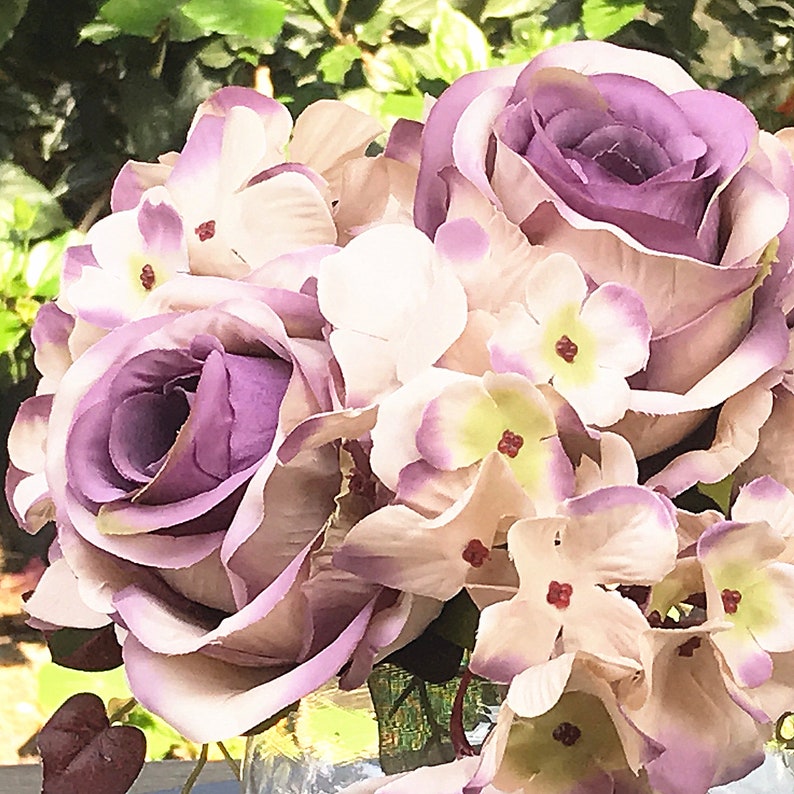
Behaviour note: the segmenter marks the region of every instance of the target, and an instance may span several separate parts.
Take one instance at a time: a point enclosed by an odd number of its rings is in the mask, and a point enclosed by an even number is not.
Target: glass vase
[[[410,770],[419,766],[449,762],[455,755],[449,731],[452,704],[460,682],[460,677],[442,684],[428,683],[397,666],[386,664],[376,667],[366,686],[348,693],[330,684],[303,699],[296,710],[266,731],[248,739],[243,767],[242,794],[332,794],[351,784],[368,778]],[[475,680],[469,687],[464,704],[463,724],[467,739],[478,746],[490,730],[499,702],[497,687],[489,682]]]
[[[347,786],[366,779],[449,761],[455,756],[449,730],[451,711],[460,678],[441,684],[428,683],[397,666],[387,664],[376,667],[366,687],[347,693],[330,684],[303,699],[297,709],[266,731],[248,739],[243,767],[242,794],[335,794]],[[794,763],[792,751],[773,749],[768,752],[764,764],[742,780],[711,789],[712,794],[794,794]],[[466,739],[475,747],[479,746],[493,725],[500,702],[500,689],[492,683],[475,679],[468,688],[464,702],[463,723]]]

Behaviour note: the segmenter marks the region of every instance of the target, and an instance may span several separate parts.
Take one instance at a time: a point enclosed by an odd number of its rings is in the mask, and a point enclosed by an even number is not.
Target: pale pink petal
[[[227,86],[217,91],[199,106],[194,116],[188,135],[189,139],[199,120],[206,115],[225,117],[234,107],[245,107],[251,109],[258,115],[264,131],[267,144],[267,152],[259,164],[259,168],[263,169],[284,161],[284,150],[293,127],[291,116],[284,105],[252,89],[239,86]]]
[[[592,376],[586,380],[570,377],[555,376],[552,381],[554,387],[571,405],[584,423],[602,427],[609,427],[623,418],[631,401],[631,392],[624,375],[606,367],[596,366]]]
[[[564,44],[547,50],[534,58],[530,69],[525,70],[516,85],[516,93],[521,92],[524,85],[537,70],[555,66],[572,70],[585,75],[594,75],[606,73],[630,75],[648,81],[668,94],[700,88],[689,74],[674,61],[652,52],[628,49],[606,42],[590,40]]]
[[[652,251],[643,247],[616,227],[569,214],[559,205],[554,208],[547,204],[532,216],[525,228],[537,242],[567,253],[575,259],[584,272],[598,284],[613,281],[632,288],[642,297],[655,336],[664,336],[685,326],[703,315],[705,307],[711,307],[750,288],[759,272],[760,265],[727,268]],[[669,297],[672,293],[678,296],[674,306],[670,306]]]
[[[567,504],[567,511],[572,518],[562,537],[561,550],[574,566],[584,566],[599,584],[654,584],[660,580],[673,568],[677,551],[676,521],[669,502],[654,492],[639,486],[614,486],[605,488],[571,500]]]
[[[472,375],[481,376],[490,370],[494,370],[487,344],[496,329],[496,318],[489,312],[479,309],[468,312],[465,328],[458,338],[436,362],[437,366]]]
[[[360,410],[382,400],[397,390],[401,384],[396,372],[397,342],[346,329],[334,329],[329,336],[329,342],[335,358],[341,370],[344,383],[344,407]]]
[[[633,485],[637,483],[638,475],[637,462],[630,444],[621,436],[614,433],[603,432],[599,442],[601,456],[600,467],[603,486],[618,485]]]
[[[541,246],[532,246],[518,226],[511,222],[469,182],[456,171],[443,174],[448,184],[449,198],[448,221],[467,219],[475,221],[487,234],[489,241],[488,260],[484,263],[473,261],[465,265],[459,260],[455,270],[466,291],[470,309],[482,309],[491,312],[497,311],[511,301],[521,300],[524,294],[526,281],[536,264],[551,253]]]
[[[405,318],[412,317],[427,295],[433,283],[431,265],[434,256],[433,245],[427,237],[416,230],[398,224],[375,228],[351,241],[343,250],[322,262],[318,284],[318,298],[323,315],[337,328],[353,330],[383,339],[392,339],[404,332]]]
[[[547,383],[553,375],[553,369],[544,355],[543,344],[544,340],[541,326],[532,317],[520,303],[510,303],[498,315],[496,329],[488,341],[488,348],[492,367],[495,372],[513,372],[521,374],[536,384]]]
[[[638,639],[647,628],[647,620],[635,603],[629,599],[623,598],[617,591],[606,591],[593,586],[578,599],[575,585],[569,608],[561,610],[563,623],[563,646],[566,651],[584,651],[609,658],[639,659]]]
[[[794,422],[794,394],[783,388],[778,388],[773,391],[773,405],[770,417],[760,429],[757,449],[740,467],[735,477],[738,485],[766,475],[770,476],[790,490],[794,487],[794,447],[781,443],[781,439],[786,438]]]
[[[562,624],[554,609],[540,609],[518,596],[510,601],[503,601],[487,607],[481,612],[477,638],[469,665],[471,671],[498,683],[508,683],[518,674],[531,667],[548,661],[553,651],[556,639]]]
[[[794,536],[794,493],[768,475],[756,479],[741,488],[731,508],[731,515],[734,520],[744,522],[766,521],[786,538]]]
[[[488,549],[501,522],[506,518],[524,516],[530,508],[525,494],[515,482],[501,455],[491,455],[483,461],[478,478],[470,492],[438,517],[427,519],[403,505],[386,506],[367,516],[351,529],[334,558],[334,565],[357,574],[367,580],[397,589],[447,601],[463,587],[471,564],[465,559],[470,543],[476,542]],[[494,491],[501,493],[498,502],[491,498]]]
[[[7,437],[9,460],[18,468],[26,472],[32,473],[44,471],[48,425],[52,404],[52,395],[38,395],[27,399],[20,406]]]
[[[756,641],[766,651],[772,653],[782,653],[794,650],[794,623],[790,618],[794,611],[794,566],[786,563],[773,562],[764,567],[764,576],[767,586],[771,589],[770,597],[777,615],[763,626],[752,626],[751,630]]]
[[[632,391],[630,408],[634,411],[664,415],[713,407],[746,387],[784,359],[788,352],[788,333],[783,316],[778,310],[774,309],[761,314],[738,347],[719,365],[683,395],[664,392]]]
[[[452,139],[452,150],[453,160],[459,172],[475,186],[488,200],[501,210],[501,203],[488,181],[486,158],[492,134],[493,123],[505,106],[512,92],[512,87],[508,85],[497,85],[483,91],[471,101],[460,116],[458,129]]]
[[[529,668],[518,674],[512,679],[506,700],[509,707],[519,716],[531,718],[545,713],[555,705],[565,690],[576,658],[576,653],[565,653],[560,656]]]
[[[738,683],[743,686],[752,688],[761,685],[770,678],[773,668],[771,657],[758,644],[748,629],[734,628],[729,631],[717,633],[713,638],[714,644],[719,648]]]
[[[370,461],[373,471],[387,487],[396,493],[401,469],[422,457],[416,446],[415,437],[421,423],[425,406],[449,385],[462,382],[469,382],[470,377],[447,369],[432,368],[384,399],[378,410],[378,419],[371,433],[373,444]]]
[[[86,604],[80,594],[80,583],[65,559],[61,558],[55,561],[45,570],[32,595],[25,601],[24,608],[31,617],[57,626],[90,629],[100,628],[110,623],[109,615],[94,610]]]
[[[253,269],[285,254],[313,246],[336,243],[336,231],[328,206],[310,180],[298,173],[285,172],[233,194],[222,217],[227,238],[234,251]]]
[[[617,284],[611,283],[599,286],[586,300],[581,310],[581,319],[596,338],[598,364],[628,376],[644,368],[648,360],[651,329],[642,300],[634,291]]]
[[[320,686],[338,671],[350,656],[368,624],[373,605],[372,601],[340,634],[332,644],[301,665],[282,672],[277,669],[248,668],[230,665],[200,654],[171,657],[150,652],[131,635],[126,639],[123,650],[127,676],[134,695],[145,708],[162,717],[185,737],[200,743],[218,740],[241,734]]]
[[[581,270],[576,261],[566,254],[554,253],[539,262],[533,267],[526,287],[525,300],[530,313],[542,324],[553,317],[563,306],[574,305],[577,311],[584,301],[587,294],[587,285]]]
[[[366,114],[342,102],[333,100],[319,100],[312,103],[297,119],[289,149],[289,160],[306,164],[333,185],[337,183],[343,166],[350,159],[363,156],[367,147],[383,130],[379,122]]]
[[[720,410],[714,441],[707,450],[695,450],[683,453],[670,462],[663,470],[649,479],[645,485],[652,488],[660,486],[673,498],[698,482],[716,483],[735,471],[757,448],[760,430],[772,411],[772,392],[760,384],[754,384],[728,398]],[[733,517],[740,521],[752,520],[742,516],[742,506],[738,515],[734,506]]]

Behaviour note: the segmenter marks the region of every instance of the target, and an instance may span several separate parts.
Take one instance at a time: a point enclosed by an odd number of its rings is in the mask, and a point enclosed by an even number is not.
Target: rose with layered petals
[[[702,420],[702,410],[712,408],[743,389],[783,359],[786,349],[782,314],[774,305],[786,302],[779,289],[791,267],[787,193],[793,164],[779,141],[759,133],[757,124],[743,104],[718,92],[701,90],[681,68],[665,58],[586,40],[550,49],[523,67],[505,67],[463,76],[443,94],[432,110],[425,126],[415,209],[416,224],[431,236],[446,219],[460,216],[471,201],[465,193],[475,187],[533,242],[572,256],[596,286],[612,282],[632,288],[643,301],[653,331],[647,368],[631,379],[630,413],[622,427],[642,457],[675,442]],[[674,418],[651,426],[639,413]],[[771,270],[762,300],[752,299]]]
[[[161,293],[161,313],[122,325],[97,342],[67,369],[54,394],[46,428],[46,478],[59,532],[53,562],[27,606],[33,618],[46,623],[94,628],[113,619],[120,628],[127,673],[135,697],[192,739],[201,741],[239,734],[322,684],[348,660],[364,634],[381,589],[331,567],[330,558],[336,540],[323,534],[342,480],[335,445],[305,449],[284,465],[279,460],[280,446],[287,434],[303,420],[330,407],[326,379],[330,356],[315,298],[308,295],[222,279],[189,276]],[[19,419],[23,424],[35,420],[33,408]]]

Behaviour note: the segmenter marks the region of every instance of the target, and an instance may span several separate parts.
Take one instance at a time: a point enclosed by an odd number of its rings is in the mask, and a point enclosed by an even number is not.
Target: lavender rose
[[[443,222],[466,215],[473,189],[501,210],[531,241],[571,255],[596,285],[613,281],[633,288],[642,298],[653,329],[650,357],[645,371],[633,376],[631,411],[621,427],[642,457],[675,442],[702,419],[703,412],[742,390],[782,360],[786,349],[784,320],[778,306],[789,302],[779,289],[791,269],[792,253],[788,197],[793,165],[781,142],[760,132],[751,114],[740,102],[718,92],[702,90],[672,61],[649,53],[627,50],[601,42],[577,42],[545,51],[524,67],[506,67],[464,76],[439,98],[425,126],[415,206],[416,225],[432,236]],[[639,414],[673,418],[651,427]]]
[[[366,631],[382,589],[332,567],[330,560],[336,542],[324,533],[341,481],[338,451],[332,444],[307,449],[283,463],[278,458],[286,435],[307,418],[330,408],[327,380],[330,356],[315,298],[300,293],[211,277],[183,276],[160,288],[156,314],[122,325],[95,343],[69,367],[57,385],[48,418],[31,409],[20,414],[17,436],[22,440],[25,423],[46,421],[46,480],[59,531],[51,563],[26,607],[38,623],[96,628],[113,620],[117,625],[131,688],[140,701],[195,741],[217,739],[247,730],[326,681],[350,659]]]

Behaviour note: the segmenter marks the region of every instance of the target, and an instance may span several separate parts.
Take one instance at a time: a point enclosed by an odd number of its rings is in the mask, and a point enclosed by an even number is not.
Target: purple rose
[[[682,69],[665,57],[584,40],[550,49],[522,67],[507,67],[465,75],[447,90],[432,109],[425,126],[415,206],[416,225],[432,236],[443,222],[470,214],[474,193],[500,210],[532,242],[571,255],[595,285],[614,282],[633,288],[643,300],[653,331],[648,366],[629,381],[634,391],[629,414],[621,427],[642,457],[675,442],[702,420],[704,412],[750,385],[785,356],[785,329],[778,305],[789,303],[778,287],[789,280],[793,254],[787,194],[791,193],[792,162],[780,141],[760,132],[754,118],[740,102],[717,92],[700,89]],[[640,415],[663,417],[652,427]]]
[[[15,451],[25,471],[40,467],[42,428],[46,428],[46,492],[39,501],[53,504],[58,533],[50,565],[26,607],[38,623],[93,628],[115,621],[132,690],[138,700],[193,740],[204,741],[240,734],[325,682],[349,660],[366,634],[373,610],[394,606],[394,594],[381,595],[381,588],[333,568],[330,557],[339,540],[324,533],[341,481],[338,451],[333,444],[313,445],[280,460],[284,438],[306,419],[331,408],[328,386],[329,349],[314,296],[213,277],[183,276],[160,288],[156,314],[122,325],[95,343],[70,365],[40,410],[37,400],[21,412],[15,430]]]

